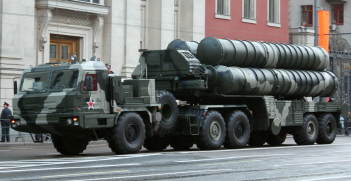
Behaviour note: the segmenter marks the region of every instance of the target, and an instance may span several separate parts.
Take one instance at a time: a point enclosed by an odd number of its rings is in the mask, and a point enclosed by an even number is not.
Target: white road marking
[[[351,150],[340,150],[338,151],[333,151],[339,153],[341,152],[350,153],[351,153]]]
[[[72,160],[70,157],[71,160],[57,159],[48,160],[51,162],[41,164],[37,164],[39,163],[34,161],[12,161],[0,162],[0,165],[10,165],[6,168],[0,168],[0,170],[9,169],[19,168],[32,167],[52,165],[68,164],[83,163],[90,162],[94,162],[110,160],[127,159],[141,157],[153,156],[157,155],[161,155],[160,153],[157,153],[153,154],[138,154],[126,156],[111,156],[100,159],[102,157],[88,157],[91,159],[87,160],[77,158],[76,160]],[[46,162],[46,159],[45,161],[41,160],[38,161],[41,161]],[[97,159],[92,159],[92,158],[96,158]]]
[[[26,172],[41,171],[56,170],[77,169],[82,169],[83,167],[61,167],[57,168],[53,168],[37,169],[30,169],[16,170],[12,170],[0,171],[0,173],[5,173],[22,172]],[[99,168],[114,167],[131,166],[135,166],[142,165],[139,163],[129,163],[131,164],[127,164],[111,165],[107,165],[91,166],[84,166],[84,170],[85,169],[92,168]]]
[[[320,178],[313,179],[303,180],[299,180],[302,181],[315,181],[319,180],[317,181],[322,180],[334,179],[347,178],[351,178],[351,175],[347,175],[349,176],[338,176],[334,177]]]
[[[60,153],[56,152],[57,153],[52,153],[40,154],[41,155],[62,155]]]
[[[9,150],[0,150],[1,151],[11,151]]]
[[[316,144],[312,145],[308,145],[288,146],[272,147],[258,148],[254,148],[236,149],[230,149],[220,150],[202,151],[196,151],[178,152],[173,152],[176,153],[184,154],[195,153],[203,153],[220,152],[228,152],[245,151],[249,151],[262,150],[279,149],[292,149],[296,148],[313,147],[319,147],[336,146],[347,145],[351,145],[351,143],[344,143],[342,144],[332,144],[320,145]]]
[[[186,160],[176,161],[173,162],[179,163],[183,163],[198,162],[206,161],[223,160],[239,158],[247,158],[264,157],[281,156],[296,155],[294,154],[274,154],[272,155],[260,155],[244,156],[228,157],[221,158],[207,159],[190,160]]]
[[[14,148],[12,149],[21,150],[33,149],[35,148],[33,148]]]
[[[296,166],[301,165],[308,165],[319,164],[330,163],[334,163],[347,162],[351,162],[351,160],[346,160],[342,161],[335,161],[321,162],[315,162],[303,163],[291,164],[287,164],[275,165],[273,165],[277,167],[282,166],[289,166],[298,165]]]
[[[185,174],[200,173],[209,172],[226,171],[233,171],[233,169],[218,169],[216,170],[209,170],[195,171],[179,172],[167,173],[155,174],[143,175],[125,176],[118,177],[102,178],[88,179],[84,179],[84,180],[85,181],[90,180],[109,180],[122,179],[133,178],[148,177],[163,176],[170,175]],[[84,181],[83,180],[73,180],[76,181]]]

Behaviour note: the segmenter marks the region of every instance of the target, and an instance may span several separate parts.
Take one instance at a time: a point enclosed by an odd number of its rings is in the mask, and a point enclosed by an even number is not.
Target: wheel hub
[[[130,143],[133,143],[137,141],[139,136],[138,133],[138,127],[134,124],[129,124],[126,129],[125,136],[126,136],[126,140]]]
[[[329,136],[331,136],[333,132],[333,126],[331,122],[329,122],[331,121],[327,122],[326,129],[326,134]]]
[[[244,136],[245,132],[244,129],[245,131],[245,126],[242,122],[238,122],[236,125],[235,129],[234,127],[235,131],[235,135],[238,139],[242,139]]]
[[[215,141],[219,139],[221,135],[221,129],[220,125],[218,121],[213,121],[210,126],[210,135],[211,139]]]
[[[309,123],[308,126],[307,131],[309,136],[312,137],[315,133],[315,125],[313,123]]]

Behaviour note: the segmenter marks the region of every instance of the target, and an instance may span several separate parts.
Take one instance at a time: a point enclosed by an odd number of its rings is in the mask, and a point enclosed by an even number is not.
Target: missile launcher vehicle
[[[166,50],[141,50],[140,63],[135,69],[131,79],[125,79],[115,74],[111,74],[102,61],[77,61],[69,63],[49,63],[28,69],[23,72],[18,86],[14,82],[13,114],[10,118],[12,129],[30,133],[51,133],[54,146],[60,154],[71,155],[80,154],[85,150],[89,142],[102,139],[107,141],[112,151],[118,154],[137,153],[143,146],[149,150],[162,150],[170,146],[175,149],[183,150],[191,148],[195,144],[200,149],[208,150],[219,149],[222,145],[226,148],[244,148],[247,144],[257,146],[265,144],[279,145],[284,142],[288,133],[293,135],[296,143],[301,145],[320,144],[331,144],[335,139],[337,130],[340,126],[339,119],[340,115],[347,116],[348,108],[346,104],[340,105],[332,99],[328,102],[310,102],[305,98],[318,96],[327,97],[332,96],[338,88],[338,81],[333,73],[321,70],[325,68],[328,57],[324,50],[317,47],[307,47],[257,42],[221,40],[210,37],[200,42],[186,42],[178,39],[171,42]],[[291,64],[292,68],[284,64]],[[291,61],[298,63],[293,65]]]

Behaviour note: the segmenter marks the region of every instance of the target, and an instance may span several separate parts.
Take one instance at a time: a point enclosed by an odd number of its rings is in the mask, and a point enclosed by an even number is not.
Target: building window
[[[280,0],[268,0],[268,5],[267,24],[268,26],[281,27],[280,24]]]
[[[243,0],[242,3],[242,20],[243,22],[252,23],[256,24],[256,0]]]
[[[280,0],[268,0],[268,14],[269,12],[268,17],[268,22],[275,23],[280,23]]]
[[[73,1],[80,1],[89,3],[100,4],[101,3],[100,0],[70,0]]]
[[[332,7],[332,24],[336,24],[341,25],[344,23],[344,5],[342,4],[333,4]]]
[[[215,16],[216,18],[227,19],[231,20],[230,19],[230,0],[216,0],[215,9],[216,7]]]
[[[178,6],[179,2],[179,0],[174,0],[174,5],[177,6]]]
[[[304,26],[313,26],[313,5],[308,5],[304,6],[301,6],[302,17],[301,21],[301,25]]]
[[[244,0],[244,18],[249,19],[255,19],[255,0]]]

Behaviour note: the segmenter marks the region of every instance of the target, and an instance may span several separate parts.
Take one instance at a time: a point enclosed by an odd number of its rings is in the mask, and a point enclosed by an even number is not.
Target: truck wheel
[[[302,128],[302,134],[294,134],[293,137],[295,141],[298,145],[311,145],[315,143],[317,139],[318,135],[318,129],[319,129],[317,120],[314,114],[308,114],[304,116],[303,124],[301,130]]]
[[[250,136],[250,127],[249,120],[244,112],[240,111],[234,111],[233,113],[227,116],[226,121],[226,135],[225,139],[224,144],[223,144],[225,148],[241,148],[245,147],[249,140]]]
[[[196,141],[196,144],[198,148],[204,150],[208,150],[219,149],[222,145],[225,139],[226,132],[225,124],[224,120],[220,113],[216,111],[209,111],[206,115],[205,119],[204,119],[202,128],[200,132]]]
[[[146,138],[143,146],[148,150],[151,151],[161,151],[167,148],[170,142],[169,137],[166,136],[162,137],[158,135],[154,135],[154,136],[150,138]]]
[[[83,152],[86,148],[89,143],[88,140],[82,139],[67,139],[52,135],[52,141],[54,146],[58,152],[64,155],[77,155]]]
[[[277,135],[272,134],[274,133],[269,132],[267,138],[267,142],[269,145],[276,146],[281,145],[286,139],[287,133],[283,131],[282,131]]]
[[[193,137],[189,136],[185,136],[181,135],[182,136],[176,136],[171,139],[170,146],[176,150],[188,150],[194,145],[194,141]]]
[[[164,131],[169,131],[173,129],[177,120],[178,115],[179,111],[178,109],[178,105],[175,98],[172,93],[171,93],[167,91],[157,91],[156,94],[157,99],[157,103],[161,104],[161,109],[162,119],[160,123],[160,129]]]
[[[336,135],[337,130],[336,125],[336,121],[333,115],[331,114],[324,114],[323,116],[318,119],[319,127],[319,129],[318,138],[316,142],[319,144],[330,144],[334,142]]]
[[[114,153],[118,154],[126,154],[137,153],[141,148],[144,142],[145,136],[145,126],[141,117],[136,113],[126,113],[119,117],[119,118],[116,125],[113,127],[112,132],[109,139],[108,140],[109,146]]]
[[[250,137],[248,144],[248,145],[253,146],[263,146],[265,143],[267,139],[267,135],[266,131],[252,131]]]

